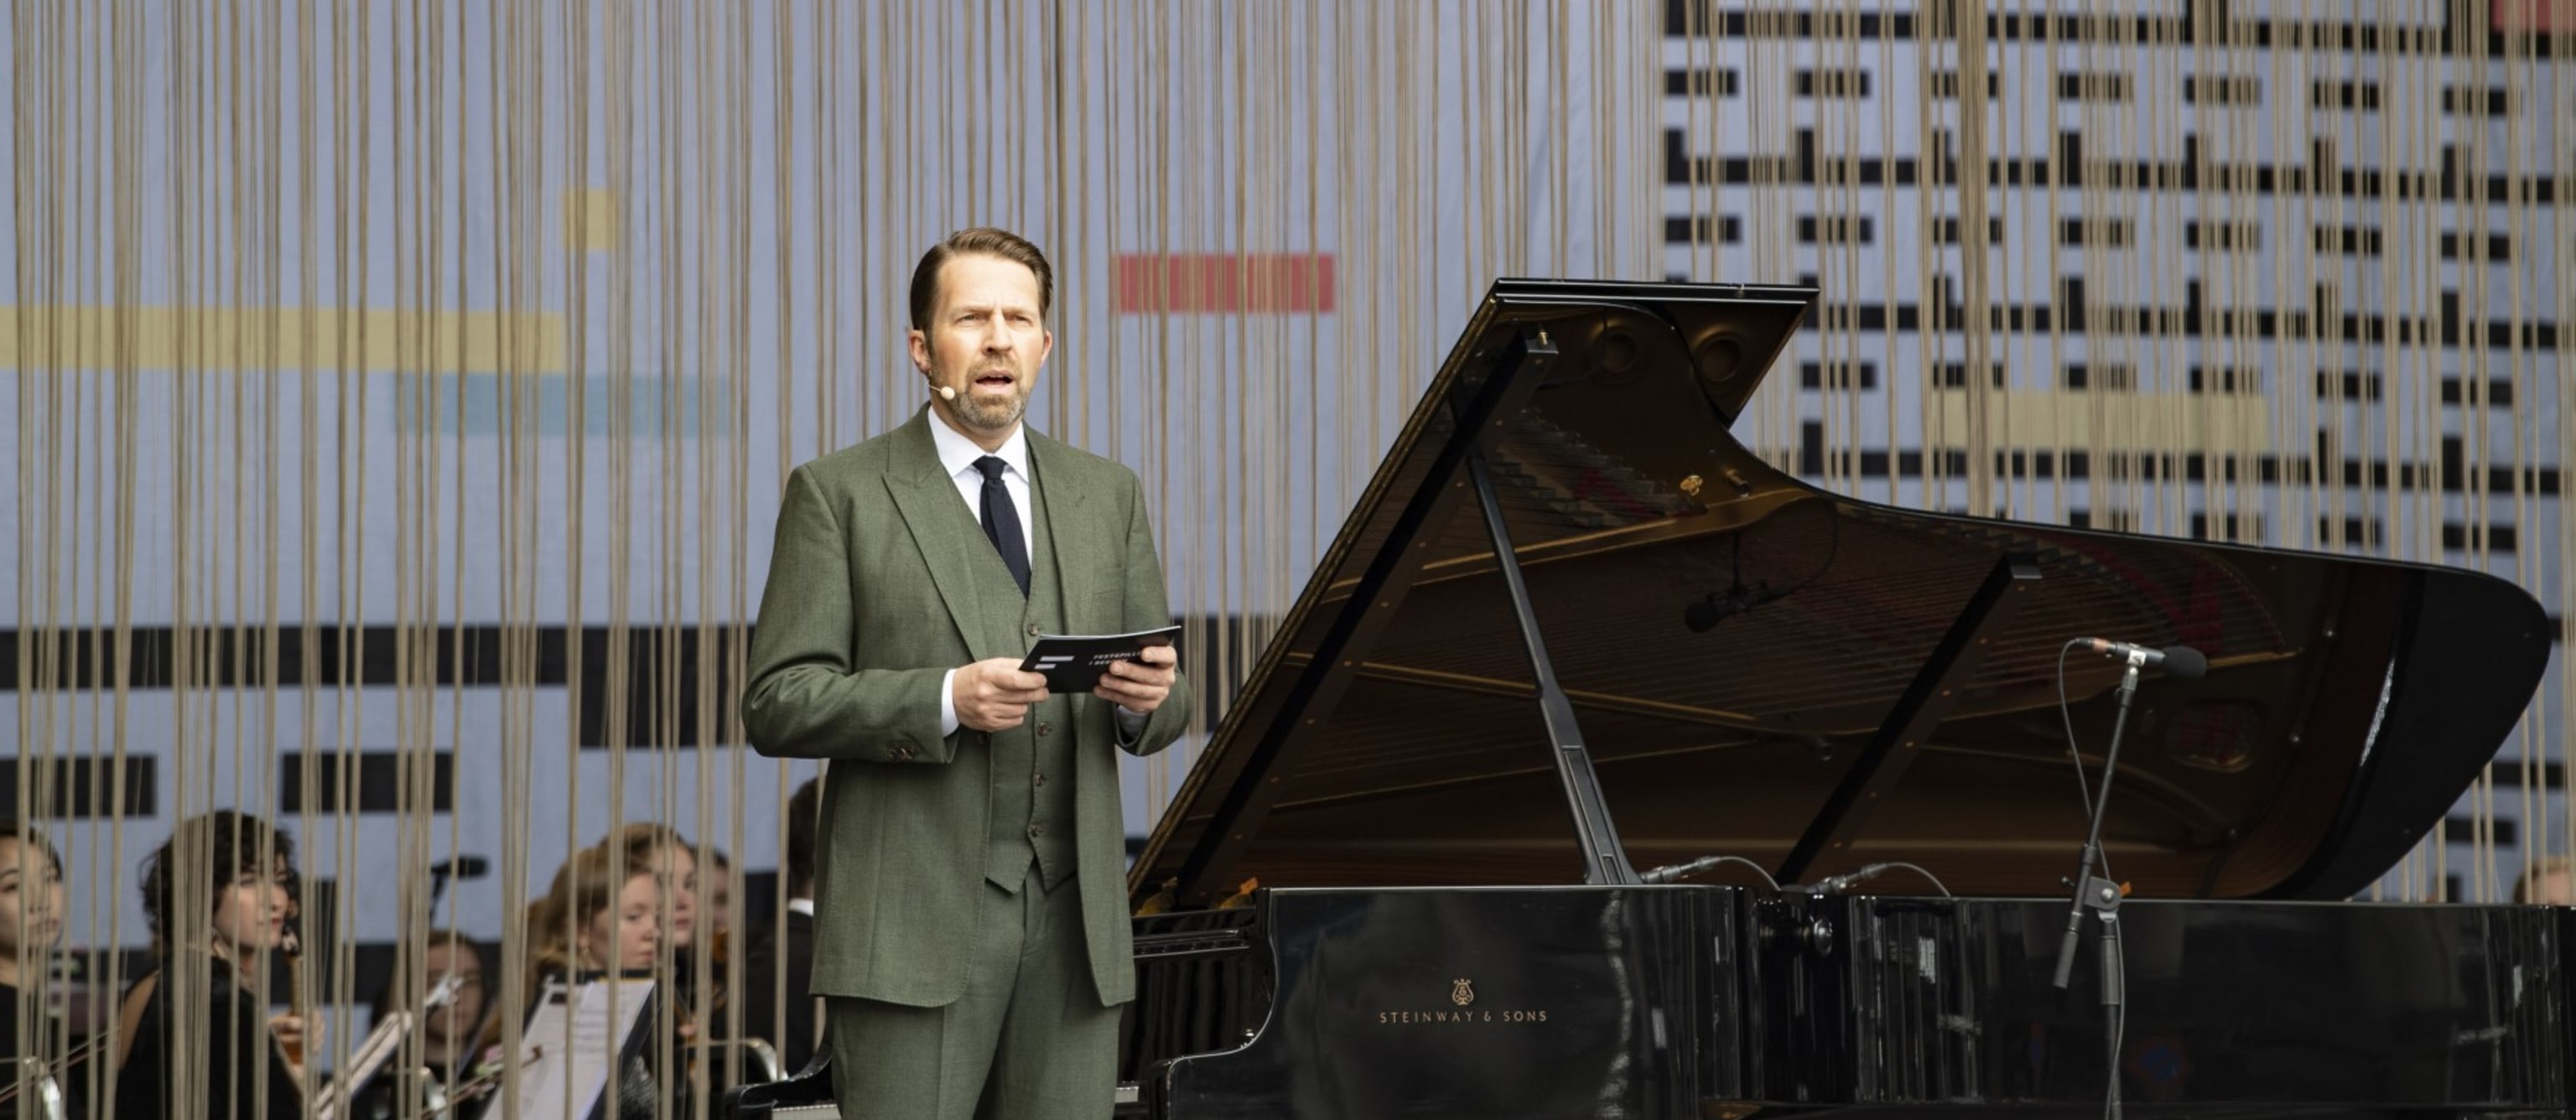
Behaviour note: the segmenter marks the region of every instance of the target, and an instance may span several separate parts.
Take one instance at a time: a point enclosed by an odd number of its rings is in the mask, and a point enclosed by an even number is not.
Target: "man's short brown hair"
[[[1052,269],[1042,251],[1035,244],[1011,232],[991,227],[972,227],[954,232],[923,254],[910,281],[910,312],[912,329],[927,331],[937,295],[938,273],[947,260],[960,255],[988,255],[1018,263],[1030,269],[1038,282],[1041,319],[1052,309]]]

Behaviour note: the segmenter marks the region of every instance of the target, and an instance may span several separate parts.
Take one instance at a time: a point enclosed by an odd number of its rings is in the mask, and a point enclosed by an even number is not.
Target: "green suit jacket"
[[[1025,604],[978,602],[970,565],[1002,563],[937,458],[928,408],[885,435],[804,464],[789,475],[750,657],[743,715],[752,745],[766,756],[830,759],[818,837],[814,993],[921,1006],[943,1006],[963,994],[978,926],[993,766],[981,732],[939,735],[940,687],[947,671],[979,659],[1023,656],[1026,647],[988,648],[981,611],[1006,609],[1016,621]],[[1074,633],[1121,633],[1169,624],[1169,610],[1140,483],[1131,470],[1029,430],[1027,437],[1036,501],[1050,523],[1067,626]],[[1134,987],[1113,705],[1086,694],[1070,698],[1075,749],[1076,878],[1092,975],[1104,1005],[1131,1000]],[[1183,679],[1127,749],[1143,756],[1168,746],[1187,726],[1192,697]]]

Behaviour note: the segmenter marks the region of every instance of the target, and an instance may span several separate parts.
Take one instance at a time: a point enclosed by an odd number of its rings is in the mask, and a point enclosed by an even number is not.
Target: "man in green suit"
[[[767,756],[828,758],[817,870],[814,994],[824,997],[837,1101],[849,1118],[1104,1118],[1111,1112],[1119,1006],[1133,997],[1134,977],[1123,881],[1123,833],[1115,750],[1149,755],[1173,742],[1188,721],[1189,693],[1168,646],[1115,666],[1090,695],[1055,695],[1018,667],[1034,634],[1128,632],[1168,625],[1168,606],[1139,482],[1131,470],[1027,430],[1021,417],[1050,348],[1051,269],[1036,246],[1003,230],[969,229],[925,253],[911,280],[910,358],[929,381],[929,406],[894,431],[801,465],[789,476],[750,658],[743,716],[753,745]]]

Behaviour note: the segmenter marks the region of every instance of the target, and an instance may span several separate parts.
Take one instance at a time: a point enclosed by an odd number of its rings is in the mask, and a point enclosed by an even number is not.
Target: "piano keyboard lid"
[[[2057,700],[2059,652],[2070,637],[2195,647],[2209,658],[2201,680],[2145,674],[2128,723],[2104,835],[2111,869],[2141,897],[2344,898],[2372,883],[2445,815],[2521,716],[2550,654],[2549,621],[2533,598],[2508,582],[2466,570],[1916,512],[1829,494],[1774,468],[1736,435],[1747,401],[1817,301],[1808,288],[1507,280],[1492,287],[1153,832],[1131,873],[1131,896],[1205,905],[1253,877],[1270,887],[1576,883],[1585,875],[1520,623],[1469,465],[1481,457],[1540,634],[1630,861],[1640,868],[1725,852],[1810,882],[1880,859],[1921,863],[1959,894],[2054,896],[2072,867],[2086,821]],[[2065,686],[2084,761],[2097,774],[2110,733],[2120,664],[2080,652],[2065,660]],[[2181,466],[2091,457],[2095,484]],[[1721,868],[1698,881],[1751,882]],[[1925,890],[1891,876],[1873,888]]]

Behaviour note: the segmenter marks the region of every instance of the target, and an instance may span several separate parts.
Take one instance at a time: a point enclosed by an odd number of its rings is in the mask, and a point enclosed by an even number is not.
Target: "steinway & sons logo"
[[[1389,1025],[1513,1023],[1538,1023],[1547,1021],[1547,1010],[1537,1009],[1475,1007],[1478,997],[1470,978],[1460,977],[1453,980],[1448,995],[1451,1008],[1432,1007],[1418,1010],[1383,1010],[1378,1013],[1377,1022]]]

